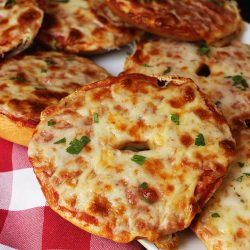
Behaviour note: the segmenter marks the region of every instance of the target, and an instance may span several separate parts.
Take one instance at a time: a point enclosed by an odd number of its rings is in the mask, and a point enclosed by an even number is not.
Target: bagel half
[[[8,53],[17,54],[29,47],[33,41],[37,34],[42,24],[43,18],[43,12],[38,6],[35,0],[17,0],[13,1],[3,0],[0,4],[1,19],[0,38],[0,55],[3,56]]]
[[[130,24],[143,29],[149,32],[165,37],[188,41],[203,41],[210,43],[229,37],[241,29],[242,21],[236,1],[218,0],[220,1],[202,0],[184,0],[180,1],[170,0],[166,1],[130,0],[106,0],[107,3],[114,12]]]
[[[140,238],[156,241],[164,236],[187,228],[193,219],[220,184],[234,153],[235,144],[225,119],[199,90],[192,80],[186,78],[172,77],[158,78],[137,74],[131,74],[118,77],[111,77],[93,84],[84,86],[55,105],[45,109],[42,113],[40,122],[29,145],[28,154],[38,180],[50,207],[61,216],[79,227],[91,233],[123,243]]]
[[[250,46],[239,41],[233,41],[229,46],[220,47],[208,46],[177,41],[171,41],[167,39],[160,39],[152,41],[143,41],[138,44],[133,54],[126,59],[125,65],[124,69],[126,73],[141,73],[149,75],[163,75],[176,74],[180,76],[192,78],[204,93],[208,95],[211,101],[215,103],[222,111],[229,124],[232,129],[242,129],[250,127],[250,66],[249,62],[250,54]]]
[[[37,52],[30,54],[17,56],[1,62],[0,67],[0,137],[22,145],[27,146],[37,124],[39,123],[41,111],[50,105],[56,104],[60,99],[71,93],[77,88],[88,83],[106,78],[109,74],[103,69],[87,59],[63,53],[55,52]]]

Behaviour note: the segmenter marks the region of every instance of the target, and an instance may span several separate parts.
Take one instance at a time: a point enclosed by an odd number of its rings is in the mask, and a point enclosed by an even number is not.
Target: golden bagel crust
[[[0,113],[0,137],[6,140],[25,146],[27,146],[31,138],[34,131],[34,127],[25,126],[22,122],[18,121],[18,119],[12,119],[5,115]]]
[[[73,92],[77,88],[85,84],[106,78],[109,74],[103,69],[87,59],[68,54],[56,52],[38,52],[31,54],[18,56],[5,60],[0,63],[0,112],[1,116],[0,129],[0,137],[4,138],[17,143],[27,146],[35,127],[39,123],[41,111],[48,106],[55,104],[62,98]]]
[[[231,128],[236,129],[248,128],[250,125],[250,46],[234,40],[230,45],[223,47],[208,47],[209,51],[207,54],[201,55],[201,49],[200,45],[184,42],[172,41],[165,39],[151,41],[144,41],[138,44],[133,54],[126,59],[124,70],[128,73],[142,73],[150,75],[161,75],[176,74],[180,76],[193,78],[203,92],[207,94],[212,101],[221,109]],[[243,83],[244,79],[247,83]]]
[[[209,250],[219,250],[230,249],[241,250],[250,249],[250,243],[249,239],[250,231],[250,217],[249,212],[250,200],[249,196],[250,176],[250,130],[243,130],[236,136],[237,142],[237,154],[234,161],[229,168],[229,172],[218,190],[208,203],[202,212],[196,219],[192,226],[193,230],[196,234],[204,243]]]
[[[16,0],[15,3],[10,3],[6,0],[0,2],[0,8],[1,15],[0,22],[1,20],[0,34],[0,55],[2,56],[7,53],[11,52],[15,54],[19,53],[28,47],[32,43],[40,28],[42,24],[43,18],[43,12],[37,5],[36,1],[32,0]]]
[[[51,208],[63,217],[84,230],[120,242],[128,242],[136,238],[143,238],[153,241],[159,240],[159,244],[164,243],[161,237],[188,227],[195,215],[216,190],[227,170],[227,167],[234,152],[234,141],[224,118],[190,79],[169,76],[159,79],[139,74],[133,74],[117,77],[111,77],[93,84],[86,85],[62,100],[56,105],[46,108],[42,113],[40,122],[29,145],[28,155],[45,196]],[[202,142],[197,137],[204,137]],[[49,126],[52,121],[54,126]]]
[[[138,32],[134,27],[128,27],[120,18],[113,14],[104,2],[104,0],[74,0],[67,3],[61,3],[54,1],[48,1],[40,5],[43,9],[45,13],[45,22],[38,37],[41,42],[49,47],[54,47],[74,53],[98,53],[117,48],[122,46],[136,39],[141,32]]]
[[[242,22],[236,1],[230,1],[222,0],[218,1],[204,0],[185,0],[179,1],[171,0],[165,1],[129,0],[106,0],[107,3],[114,12],[127,22],[135,26],[143,29],[149,32],[157,34],[161,36],[174,38],[179,40],[194,41],[206,41],[208,44],[229,36],[237,31],[241,28]]]

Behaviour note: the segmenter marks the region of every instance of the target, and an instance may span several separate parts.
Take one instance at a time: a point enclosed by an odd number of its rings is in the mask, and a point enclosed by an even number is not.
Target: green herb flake
[[[244,175],[249,178],[250,178],[250,173],[243,173],[243,175]]]
[[[243,176],[240,176],[235,179],[237,182],[242,182],[243,178]]]
[[[55,65],[56,63],[50,58],[48,58],[43,61],[45,61],[47,65]]]
[[[51,47],[53,50],[57,50],[57,44],[56,39],[53,39],[51,43]]]
[[[90,142],[90,138],[86,136],[83,136],[79,139],[81,140],[75,139],[70,142],[70,146],[66,149],[66,153],[67,152],[71,154],[79,154],[86,145]]]
[[[131,160],[139,165],[143,165],[144,163],[147,159],[145,156],[139,155],[134,155],[131,159]]]
[[[53,143],[56,144],[61,144],[66,142],[66,138],[65,137],[61,139]]]
[[[211,56],[211,52],[209,47],[205,44],[201,44],[199,48],[198,49],[198,54],[202,56],[205,56],[210,57]]]
[[[168,68],[164,70],[163,75],[167,74],[171,72],[171,67],[166,67]]]
[[[204,134],[199,133],[195,140],[195,145],[198,146],[205,146],[205,139],[203,135]]]
[[[10,80],[13,80],[23,82],[25,81],[25,78],[20,76],[14,76],[16,77],[11,77]]]
[[[152,66],[147,64],[143,64],[143,67],[152,67]]]
[[[171,114],[171,121],[178,125],[180,125],[180,119],[178,118],[180,118],[178,114]]]
[[[146,182],[142,182],[144,183],[141,183],[139,187],[144,190],[148,188],[148,184]]]
[[[245,163],[241,162],[239,162],[237,163],[240,168],[243,168],[245,165]]]
[[[232,79],[233,83],[233,87],[234,86],[239,89],[243,91],[246,91],[247,88],[249,88],[249,86],[245,78],[241,75],[237,75],[233,76],[228,76],[224,78],[228,78]]]
[[[93,115],[94,124],[95,123],[99,123],[99,117],[98,113],[95,112]]]
[[[49,120],[48,122],[48,126],[53,126],[57,123],[53,120]]]
[[[213,213],[212,215],[211,213],[211,217],[215,218],[219,218],[221,216],[217,213]]]
[[[15,5],[16,4],[16,0],[7,0],[5,3],[4,7],[8,7],[10,5]]]

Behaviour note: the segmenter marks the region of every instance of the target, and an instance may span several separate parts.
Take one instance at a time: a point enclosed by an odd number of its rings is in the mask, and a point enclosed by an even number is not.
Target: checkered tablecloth
[[[129,244],[118,244],[106,239],[95,236],[81,230],[59,216],[48,207],[39,185],[36,179],[31,165],[28,160],[27,153],[27,148],[0,139],[0,249],[23,249],[28,250],[51,249],[65,249],[116,250],[143,250],[142,246],[137,242],[133,242]]]

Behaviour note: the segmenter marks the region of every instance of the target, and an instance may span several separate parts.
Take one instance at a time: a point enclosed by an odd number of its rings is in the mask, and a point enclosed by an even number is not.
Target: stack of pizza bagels
[[[54,211],[75,225],[91,233],[123,243],[138,239],[147,239],[161,249],[178,249],[178,232],[190,227],[209,249],[223,250],[250,249],[250,198],[247,192],[250,185],[250,46],[240,42],[238,36],[242,29],[243,24],[236,2],[226,0],[42,0],[7,0],[0,2],[0,52],[2,57],[0,65],[0,137],[25,146],[29,144],[28,155],[48,203]],[[128,44],[135,41],[132,53],[126,59],[123,72],[115,77],[89,59],[82,57],[107,52]]]

